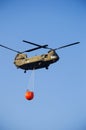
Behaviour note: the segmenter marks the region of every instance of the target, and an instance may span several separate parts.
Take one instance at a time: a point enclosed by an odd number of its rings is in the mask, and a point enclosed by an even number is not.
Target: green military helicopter
[[[16,57],[15,55],[14,63],[16,67],[24,70],[24,72],[25,74],[27,70],[33,70],[45,68],[48,69],[49,65],[54,63],[59,60],[59,57],[57,53],[56,54],[56,50],[57,50],[68,47],[74,45],[78,44],[81,42],[77,42],[70,44],[65,45],[54,49],[50,48],[49,48],[47,44],[43,45],[41,45],[31,42],[24,40],[22,41],[24,42],[35,46],[37,47],[28,50],[22,51],[24,52],[17,51],[6,46],[0,44],[1,47],[8,49],[17,53]],[[29,52],[31,52],[38,49],[42,49],[40,48],[49,49],[48,53],[36,56],[31,57],[27,57],[27,54],[24,53]]]

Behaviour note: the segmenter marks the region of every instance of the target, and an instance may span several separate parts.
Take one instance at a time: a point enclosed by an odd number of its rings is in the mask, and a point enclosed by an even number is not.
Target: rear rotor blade
[[[24,40],[23,41],[23,42],[31,44],[39,47],[45,48],[49,45],[45,44],[47,45],[41,45],[31,42]]]
[[[24,40],[23,41],[23,42],[31,44],[37,46],[41,46],[41,45],[31,42]]]
[[[22,53],[18,51],[17,51],[6,46],[0,44],[0,46],[4,48],[12,51],[18,53]]]
[[[81,42],[76,42],[74,43],[65,45],[55,49],[56,50],[57,50],[68,47],[74,45],[79,44]]]

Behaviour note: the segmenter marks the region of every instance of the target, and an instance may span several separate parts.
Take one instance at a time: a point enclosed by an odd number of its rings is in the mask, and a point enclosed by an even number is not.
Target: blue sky
[[[3,130],[19,130],[19,129],[23,130],[28,129],[33,130],[35,129],[40,130],[70,130],[68,129],[75,130],[86,130],[86,68],[86,63],[85,57],[86,53],[86,4],[85,0],[35,0],[31,0],[33,1],[27,0],[14,0],[16,1],[8,0],[4,0],[0,2],[0,43],[9,47],[20,51],[28,49],[34,47],[32,46],[21,42],[23,39],[41,44],[48,44],[50,47],[55,48],[63,45],[72,43],[77,41],[81,41],[79,45],[74,46],[57,51],[57,52],[60,57],[60,61],[50,66],[48,71],[44,69],[35,71],[35,78],[34,76],[35,83],[34,88],[35,96],[34,100],[30,101],[25,100],[24,95],[27,88],[30,88],[29,84],[33,79],[33,75],[31,78],[31,71],[28,71],[25,75],[22,70],[17,70],[13,63],[16,53],[10,51],[0,47],[0,78],[0,129]],[[42,49],[28,54],[28,56],[38,55],[43,53],[47,53],[47,51]]]

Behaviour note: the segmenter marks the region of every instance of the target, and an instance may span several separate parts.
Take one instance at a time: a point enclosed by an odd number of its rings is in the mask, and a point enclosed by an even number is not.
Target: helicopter
[[[59,60],[59,56],[56,52],[56,50],[57,50],[68,47],[74,45],[78,44],[81,42],[77,42],[69,44],[53,49],[48,47],[48,44],[42,45],[41,45],[31,42],[24,40],[22,41],[25,43],[27,43],[35,46],[37,47],[27,50],[21,52],[8,47],[1,44],[0,45],[0,46],[4,48],[12,51],[17,53],[16,57],[15,55],[14,63],[16,67],[24,70],[24,72],[25,74],[27,70],[33,70],[45,68],[46,68],[47,70],[50,65],[51,64],[52,64],[58,61]],[[37,55],[38,56],[27,57],[27,54],[25,53],[30,52],[37,50],[42,48],[50,50],[45,54]]]

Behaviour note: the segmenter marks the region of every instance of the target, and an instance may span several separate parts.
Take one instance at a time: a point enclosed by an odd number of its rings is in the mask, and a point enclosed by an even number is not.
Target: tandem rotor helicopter
[[[48,69],[49,65],[54,63],[58,61],[59,59],[59,57],[57,53],[56,54],[56,50],[57,50],[68,47],[74,45],[78,44],[81,42],[77,42],[65,45],[54,49],[50,48],[49,48],[47,44],[43,45],[41,45],[31,42],[24,40],[22,41],[24,42],[35,46],[37,47],[27,50],[21,52],[10,48],[6,46],[0,44],[0,46],[7,49],[17,53],[16,57],[15,55],[14,63],[16,67],[24,70],[24,72],[25,74],[27,70],[33,70],[45,68]],[[38,49],[42,49],[41,48],[47,49],[49,50],[48,53],[36,56],[30,57],[31,58],[27,57],[27,54],[24,53],[29,52],[30,52],[34,51]]]

